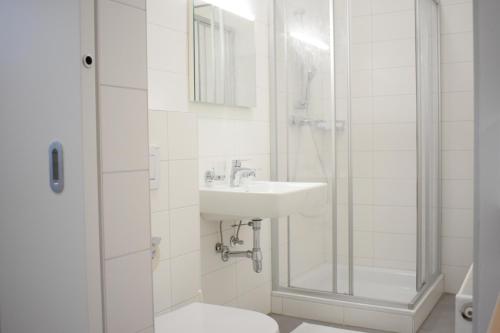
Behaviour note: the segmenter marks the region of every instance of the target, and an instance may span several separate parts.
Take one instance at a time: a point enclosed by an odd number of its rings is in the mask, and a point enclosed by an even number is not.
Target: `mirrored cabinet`
[[[191,100],[195,102],[244,107],[256,107],[256,57],[254,24],[255,18],[252,1],[193,0],[191,5],[190,26],[190,72]]]

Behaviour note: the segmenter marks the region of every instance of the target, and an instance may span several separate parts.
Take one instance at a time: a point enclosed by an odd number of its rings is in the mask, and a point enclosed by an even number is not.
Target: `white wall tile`
[[[411,122],[416,122],[416,97],[413,93],[409,95],[385,96],[378,96],[373,98],[373,104],[374,122],[377,123]]]
[[[149,111],[149,145],[156,145],[160,147],[160,160],[164,161],[168,160],[168,147],[167,124],[167,113],[163,111]]]
[[[271,296],[270,298],[271,290],[271,283],[269,282],[261,286],[248,292],[241,294],[238,298],[238,307],[255,311],[266,314],[270,313],[271,309]]]
[[[271,2],[267,0],[256,0],[254,3],[254,8],[256,19],[257,22],[264,24],[264,23],[268,23],[269,17],[270,15],[269,10]]]
[[[442,177],[445,179],[473,179],[473,162],[474,160],[473,151],[464,151],[459,150],[455,151],[442,151]]]
[[[170,216],[168,211],[163,211],[159,212],[151,213],[151,237],[161,237],[161,242],[159,245],[159,251],[158,255],[160,260],[168,259],[171,256],[170,251]]]
[[[457,293],[459,290],[463,282],[468,271],[469,267],[454,266],[442,265],[442,271],[445,277],[445,292],[450,293]]]
[[[354,230],[359,231],[372,231],[373,223],[373,213],[372,215],[373,206],[369,205],[353,205],[353,224]]]
[[[188,0],[171,0],[167,1],[163,0],[147,0],[147,17],[148,23],[154,23],[181,32],[187,33],[188,25],[187,19],[188,17]]]
[[[352,147],[352,151],[371,151],[373,143],[373,130],[371,125],[352,125],[351,129]]]
[[[154,327],[150,327],[148,328],[144,329],[146,330],[142,330],[139,332],[137,333],[154,333]]]
[[[148,68],[156,70],[168,71],[177,73],[187,75],[188,52],[187,43],[187,37],[186,33],[174,31],[170,29],[157,25],[152,24],[148,24]]]
[[[442,192],[443,208],[473,209],[473,180],[462,180],[454,179],[452,180],[442,180]]]
[[[372,18],[369,16],[363,16],[357,17],[352,18],[351,23],[351,44],[366,43],[371,42],[372,34],[371,23],[372,25]]]
[[[473,257],[473,242],[472,238],[453,238],[443,237],[442,242],[442,259],[443,265],[460,266],[468,267],[472,263]]]
[[[353,124],[369,124],[373,121],[372,98],[370,97],[361,97],[357,98],[351,98],[351,120]]]
[[[416,167],[417,157],[416,151],[377,151],[373,153],[373,174],[375,178],[411,179],[415,179],[417,175]]]
[[[354,256],[360,258],[358,257],[365,258],[369,258],[373,257],[374,252],[373,251],[373,236],[372,232],[362,231],[355,231],[353,236],[354,238]]]
[[[474,79],[473,74],[473,63],[469,62],[465,62],[463,63],[448,63],[442,64],[441,69],[441,75],[442,91],[446,93],[446,92],[469,91],[473,91],[473,83]]]
[[[154,212],[164,211],[169,209],[169,162],[164,161],[160,162],[159,185],[158,189],[150,191],[150,197],[151,211]]]
[[[271,253],[267,250],[263,250],[263,269],[261,273],[255,273],[253,270],[253,266],[251,260],[241,260],[236,263],[236,272],[238,293],[240,294],[248,292],[266,283],[271,281]],[[246,244],[251,244],[251,242],[246,242]]]
[[[470,3],[473,1],[471,0],[441,0],[440,2],[443,6],[448,5],[459,4],[466,3]]]
[[[404,67],[415,67],[415,39],[407,39],[405,40],[395,40],[373,43],[373,68],[379,68]]]
[[[374,16],[373,19],[373,41],[379,41],[399,39],[406,39],[413,38],[415,34],[415,19],[413,11],[407,11],[407,12],[383,14]]]
[[[373,92],[374,96],[395,95],[413,94],[416,90],[416,82],[415,69],[412,67],[403,67],[401,68],[379,69],[373,71]]]
[[[371,69],[372,58],[371,45],[370,43],[365,43],[361,44],[355,44],[351,46],[351,66],[352,70],[366,70]]]
[[[445,34],[449,33],[468,32],[472,31],[473,27],[472,4],[471,2],[462,3],[446,6],[441,6],[441,33]]]
[[[351,72],[351,93],[353,98],[360,97],[364,97],[371,96],[372,92],[372,88],[371,84],[372,80],[372,72],[368,70],[356,70]]]
[[[106,0],[98,1],[98,19],[99,57],[100,67],[99,65],[100,83],[103,84],[135,88],[147,89],[147,69],[146,40],[145,36],[146,28],[146,14],[144,10],[135,8],[112,1]]]
[[[205,235],[201,237],[201,266],[202,274],[206,274],[230,265],[235,264],[232,262],[222,262],[220,254],[215,251],[215,244],[220,241],[220,237],[218,232],[209,235]],[[224,238],[227,239],[232,235],[232,230],[227,230],[227,229],[223,231]],[[211,222],[201,220],[202,226],[210,223]],[[215,222],[212,224],[216,224]]]
[[[472,91],[467,91],[465,92],[451,92],[442,94],[442,120],[445,121],[474,121],[474,97]]]
[[[169,189],[170,195],[169,200],[170,204],[170,208],[175,208],[196,205],[199,201],[198,176],[198,166],[196,160],[180,160],[176,161],[171,161],[169,167]]]
[[[154,270],[153,275],[154,301],[154,307],[155,313],[159,313],[167,310],[172,306],[171,293],[171,283],[170,279],[171,273],[170,260],[163,260],[165,261],[160,261]]]
[[[416,180],[404,179],[374,179],[373,184],[373,201],[376,205],[399,206],[414,206],[416,202]]]
[[[145,10],[146,8],[146,0],[112,0],[126,5],[127,5],[141,9]]]
[[[372,9],[374,14],[385,13],[397,12],[402,11],[413,11],[415,6],[414,5],[414,1],[410,0],[372,0]]]
[[[168,140],[170,145],[169,154],[170,160],[181,159],[193,159],[198,157],[198,142],[197,119],[196,114],[185,112],[168,112]]]
[[[174,305],[190,299],[196,296],[201,287],[200,268],[200,256],[199,252],[195,252],[188,254],[171,259],[171,268],[172,272],[171,276],[172,280],[172,301]]]
[[[374,255],[376,258],[389,260],[414,262],[416,257],[416,235],[397,234],[377,233],[373,233],[374,243]]]
[[[199,149],[200,157],[219,156],[226,154],[233,155],[236,149],[234,139],[228,140],[228,137],[233,137],[233,133],[236,135],[234,127],[231,126],[232,122],[215,119],[201,118],[200,116],[198,126]]]
[[[148,186],[148,176],[147,172],[128,172],[126,173],[103,174],[103,190],[102,188],[104,243],[105,258],[109,258],[144,249],[150,248],[150,239],[151,235],[149,217]]]
[[[100,89],[100,120],[102,168],[104,172],[132,170],[146,170],[148,167],[148,123],[147,104],[147,95],[145,91],[102,86]],[[123,139],[126,132],[127,140]]]
[[[188,84],[186,75],[162,71],[151,70],[149,71],[148,80],[149,84],[148,95],[149,108],[154,110],[177,111],[187,111],[188,95]]]
[[[377,124],[373,126],[373,144],[375,150],[416,150],[416,124],[412,123],[402,123],[400,124]]]
[[[197,206],[188,207],[170,210],[170,225],[171,229],[170,231],[173,236],[171,239],[171,255],[175,257],[176,256],[188,253],[200,249],[200,228],[199,207]]]
[[[351,164],[352,168],[352,176],[355,178],[369,178],[373,176],[373,152],[352,152],[352,160]],[[337,163],[346,162],[346,170],[347,168],[348,160],[340,158]],[[347,173],[344,175],[347,176]]]
[[[353,178],[353,203],[357,205],[368,205],[372,204],[373,200],[373,195],[372,197],[373,189],[373,183],[372,179],[358,178]]]
[[[236,265],[231,265],[209,273],[203,276],[202,281],[202,285],[204,297],[204,302],[215,304],[225,304],[228,302],[237,298],[236,269]]]
[[[443,209],[442,216],[442,233],[443,237],[450,237],[469,238],[473,237],[474,222],[473,211],[472,209]]]
[[[114,333],[134,333],[148,327],[153,326],[153,309],[152,288],[151,265],[151,253],[149,249],[132,255],[105,261],[105,286],[106,318],[107,332]]]
[[[373,231],[381,233],[387,233],[416,234],[416,226],[417,222],[416,211],[416,207],[377,206],[373,206]]]
[[[351,14],[353,17],[370,15],[371,14],[372,2],[374,0],[351,0]]]
[[[473,62],[473,36],[472,32],[465,32],[463,33],[445,34],[441,36],[441,60],[443,63],[464,62]]]
[[[472,150],[474,145],[474,125],[472,121],[463,121],[461,122],[444,122],[442,125],[442,150]]]

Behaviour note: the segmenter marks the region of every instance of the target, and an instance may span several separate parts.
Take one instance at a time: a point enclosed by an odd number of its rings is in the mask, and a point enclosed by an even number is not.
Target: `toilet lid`
[[[252,311],[230,307],[213,305],[200,303],[193,303],[179,309],[155,318],[155,333],[237,333],[279,333],[278,325],[273,319],[263,314]]]

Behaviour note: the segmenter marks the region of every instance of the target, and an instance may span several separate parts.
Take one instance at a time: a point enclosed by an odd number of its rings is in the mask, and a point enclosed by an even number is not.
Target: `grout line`
[[[186,39],[189,33],[187,30],[185,31],[173,28],[162,24],[147,20],[147,24],[150,25],[162,28],[163,29],[167,30],[181,34],[186,35]],[[113,1],[118,1],[116,0],[110,0]]]
[[[146,12],[146,8],[142,8],[138,6],[133,5],[119,0],[107,0],[111,2],[112,2],[128,7],[143,11],[144,12]]]
[[[152,67],[148,66],[148,73],[149,75],[149,71],[154,71],[159,72],[172,74],[180,76],[188,76],[187,70],[186,68],[186,72],[175,71],[167,69],[163,69],[155,67]]]
[[[106,171],[102,171],[102,175],[117,174],[134,173],[140,173],[147,172],[150,170],[148,169],[134,169],[132,170],[120,170]]]
[[[106,261],[110,261],[116,259],[118,259],[133,255],[148,251],[152,250],[151,249],[150,247],[146,248],[130,252],[111,257],[104,257],[105,262]]]
[[[146,92],[147,94],[148,90],[149,89],[145,88],[131,87],[127,86],[123,86],[110,84],[100,83],[99,86],[104,87],[108,87],[122,89],[136,90]],[[108,1],[112,1],[114,0],[110,0]]]

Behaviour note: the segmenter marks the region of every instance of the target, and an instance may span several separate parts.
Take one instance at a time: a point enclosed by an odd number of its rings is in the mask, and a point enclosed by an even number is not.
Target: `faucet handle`
[[[223,174],[217,174],[214,168],[211,169],[206,171],[205,174],[205,182],[207,185],[211,185],[214,181],[224,181],[226,176]]]
[[[236,159],[234,160],[232,160],[232,165],[233,169],[235,167],[241,167],[242,163],[242,160]]]

